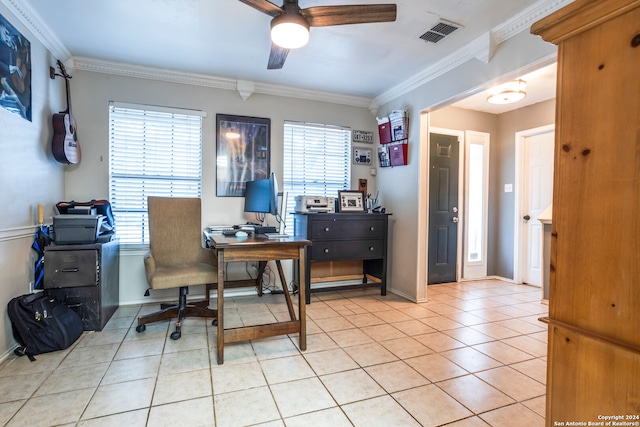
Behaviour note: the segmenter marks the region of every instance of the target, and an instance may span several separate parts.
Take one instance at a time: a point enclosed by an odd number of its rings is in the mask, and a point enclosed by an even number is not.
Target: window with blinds
[[[201,197],[202,117],[206,117],[206,113],[199,111],[110,102],[109,107],[109,197],[116,221],[116,234],[123,244],[143,244],[148,242],[147,196],[186,197]]]
[[[288,192],[287,203],[287,211],[293,211],[295,204],[295,196],[306,195],[338,197],[338,191],[350,188],[351,153],[350,146],[350,128],[329,125],[291,122],[284,122],[283,189]],[[293,217],[286,216],[286,233],[293,235]]]

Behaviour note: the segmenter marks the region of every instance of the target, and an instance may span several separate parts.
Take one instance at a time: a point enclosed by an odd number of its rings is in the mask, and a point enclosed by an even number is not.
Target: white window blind
[[[122,244],[139,244],[148,243],[147,196],[186,197],[201,197],[202,121],[205,113],[199,111],[109,102],[109,139],[110,155],[109,172],[109,196],[116,222],[116,233]]]
[[[287,210],[292,212],[295,205],[295,196],[300,195],[329,196],[338,198],[338,191],[350,189],[350,165],[351,161],[350,138],[351,132],[349,128],[329,125],[304,123],[284,122],[283,187],[288,193]],[[293,235],[293,218],[287,215],[286,222],[286,233]]]

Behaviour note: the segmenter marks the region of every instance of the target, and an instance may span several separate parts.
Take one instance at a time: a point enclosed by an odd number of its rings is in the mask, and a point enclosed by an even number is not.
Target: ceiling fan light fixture
[[[526,81],[519,79],[517,79],[496,87],[489,89],[488,94],[487,101],[492,104],[507,104],[516,102],[522,100],[526,95]]]
[[[271,41],[282,48],[291,49],[300,48],[308,43],[309,37],[309,24],[300,14],[287,13],[276,16],[271,22]]]

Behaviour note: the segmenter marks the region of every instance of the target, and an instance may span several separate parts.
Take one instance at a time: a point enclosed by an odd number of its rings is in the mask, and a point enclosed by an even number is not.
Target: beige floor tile
[[[534,358],[534,356],[509,345],[505,344],[505,341],[495,341],[476,345],[471,347],[499,361],[504,364],[510,364],[532,359]]]
[[[545,386],[523,374],[509,367],[505,366],[487,371],[480,372],[475,374],[480,378],[494,387],[518,401],[526,400],[546,394]]]
[[[438,354],[428,355],[405,360],[406,363],[426,378],[432,382],[440,381],[468,374],[468,371],[467,371]]]
[[[352,427],[352,424],[342,410],[336,407],[313,412],[285,419],[286,427],[325,427],[329,426],[334,427]]]
[[[350,346],[372,343],[374,342],[374,339],[369,336],[359,329],[347,329],[349,330],[334,331],[328,333],[329,337],[338,344],[342,348]]]
[[[136,317],[132,316],[125,317],[112,317],[107,323],[102,330],[119,329],[128,329],[132,325],[134,321],[137,321]]]
[[[360,328],[363,327],[384,324],[385,322],[381,319],[375,315],[370,313],[365,313],[363,314],[358,314],[345,317],[349,322]]]
[[[476,416],[468,418],[446,425],[446,427],[491,427],[484,421],[480,418]]]
[[[345,352],[362,367],[374,365],[394,361],[398,359],[395,355],[380,344],[376,342],[372,343],[344,348]]]
[[[306,352],[314,352],[327,350],[331,349],[340,348],[325,332],[319,332],[321,333],[307,334],[307,347]],[[299,340],[296,333],[294,340],[293,341],[297,348],[299,348]]]
[[[401,359],[405,359],[424,355],[432,353],[430,349],[413,338],[409,337],[402,338],[384,341],[380,343],[383,346],[397,357]]]
[[[462,348],[440,353],[443,356],[470,372],[477,372],[502,366],[502,363],[494,359],[487,356],[471,347]]]
[[[444,331],[463,327],[463,325],[442,315],[437,315],[439,316],[428,317],[420,319],[419,320],[429,326],[438,331]]]
[[[214,395],[214,407],[217,426],[245,426],[272,421],[281,419],[272,395],[268,387],[259,387],[229,393],[217,394]]]
[[[544,385],[546,382],[547,369],[547,365],[546,361],[538,358],[510,365],[510,367],[518,371],[539,382]]]
[[[77,347],[72,350],[62,362],[59,366],[61,368],[70,368],[87,365],[107,362],[111,362],[114,357],[119,346],[119,344],[115,344],[99,345],[87,347]]]
[[[50,426],[76,422],[80,417],[84,409],[92,395],[93,389],[86,390],[77,390],[50,395],[35,397],[28,400],[24,405],[6,425],[12,427],[25,426],[29,427]]]
[[[206,369],[210,368],[210,361],[207,348],[187,351],[163,354],[162,357],[159,370],[159,376],[165,375],[169,375],[182,372],[194,371]]]
[[[17,400],[9,402],[4,403],[0,403],[0,425],[5,426],[7,423],[23,405],[27,400],[23,399],[24,400]]]
[[[484,420],[493,427],[510,427],[514,425],[514,420],[518,421],[519,425],[530,427],[542,427],[545,425],[544,418],[521,404],[513,405],[501,408],[479,415]]]
[[[374,427],[397,426],[408,427],[415,426],[417,427],[421,425],[399,404],[391,397],[386,395],[345,405],[342,408],[355,427]]]
[[[257,356],[251,342],[239,342],[237,343],[225,344],[224,349],[224,364],[220,366],[228,366],[234,364],[240,364],[258,360]],[[217,363],[217,348],[214,342],[210,347],[210,354],[211,366],[219,366]]]
[[[141,341],[149,339],[165,339],[168,333],[169,322],[154,322],[156,323],[147,324],[144,332],[137,332],[135,327],[130,328],[127,333],[125,338],[125,342],[130,341]]]
[[[261,367],[268,384],[274,384],[308,378],[315,376],[314,372],[309,365],[304,357],[299,355],[280,358],[264,360],[260,362]]]
[[[357,368],[359,365],[342,349],[335,349],[321,352],[305,353],[303,355],[317,375],[322,375],[345,371]]]
[[[496,322],[496,324],[506,327],[522,334],[530,334],[544,331],[547,329],[542,326],[543,324],[540,323],[541,326],[532,323],[522,319],[510,319]]]
[[[116,360],[111,363],[100,384],[110,384],[146,378],[155,378],[158,374],[161,356],[159,355],[130,359]]]
[[[71,350],[66,350],[38,355],[36,358],[37,363],[33,363],[26,356],[18,357],[12,354],[7,357],[0,367],[0,378],[9,376],[13,376],[43,372],[50,372],[57,368]]]
[[[220,366],[216,365],[212,367],[211,372],[212,376],[213,390],[214,394],[220,394],[260,387],[266,386],[267,383],[258,360],[249,362],[229,364],[226,363]]]
[[[476,413],[484,412],[514,403],[516,402],[511,398],[476,377],[472,375],[465,376],[444,381],[438,383],[437,386],[446,392],[467,408]]]
[[[152,404],[154,406],[163,405],[169,403],[204,397],[212,395],[210,369],[205,370],[185,372],[158,377],[153,395]]]
[[[144,379],[114,384],[99,386],[88,405],[82,416],[83,420],[144,408],[150,406],[155,383],[155,379]]]
[[[323,331],[328,332],[334,331],[338,330],[351,329],[355,327],[355,325],[343,317],[338,315],[337,317],[333,317],[315,320],[315,322]]]
[[[121,343],[129,330],[125,328],[123,329],[117,329],[105,330],[97,332],[87,332],[77,345],[77,347],[84,347],[96,345],[103,345],[108,344]]]
[[[376,311],[375,314],[378,317],[388,323],[394,323],[412,320],[412,317],[406,314],[399,310],[388,310],[384,311]]]
[[[547,344],[536,339],[532,338],[528,336],[519,336],[511,338],[505,339],[504,338],[503,342],[522,351],[532,355],[536,357],[541,357],[547,355]]]
[[[415,319],[420,319],[428,317],[437,316],[438,314],[430,310],[423,305],[414,305],[414,306],[402,309],[403,313],[408,315]]]
[[[440,352],[463,347],[466,345],[458,341],[443,333],[439,332],[432,333],[413,337],[418,341],[426,346],[435,352]]]
[[[205,331],[204,333],[183,334],[179,340],[174,340],[169,337],[165,338],[164,353],[180,352],[183,351],[199,349],[207,349],[208,347],[207,335]]]
[[[512,318],[508,315],[497,311],[491,307],[484,307],[477,310],[470,311],[470,313],[474,315],[485,319],[491,322],[503,321]]]
[[[155,427],[192,426],[215,426],[214,407],[211,396],[196,399],[181,401],[164,405],[156,406],[151,407],[147,425]]]
[[[394,362],[377,365],[364,368],[367,373],[382,387],[389,393],[392,393],[429,384],[429,381],[408,365],[402,361],[396,361]]]
[[[343,405],[349,403],[374,397],[385,395],[387,393],[362,369],[357,369],[353,370],[319,377],[339,405]]]
[[[500,325],[493,323],[482,323],[484,324],[472,325],[471,328],[479,332],[498,340],[516,336],[521,334],[517,332]]]
[[[422,335],[427,333],[436,332],[435,329],[423,323],[416,319],[407,320],[405,321],[391,323],[394,327],[402,332],[407,335],[410,336]]]
[[[471,412],[450,396],[434,385],[428,385],[421,387],[399,392],[392,395],[395,400],[424,427],[431,427],[438,426],[468,417],[473,415]]]
[[[375,341],[380,342],[387,340],[401,338],[408,336],[393,326],[389,324],[384,325],[377,325],[365,327],[361,328],[360,330],[375,340]]]
[[[158,355],[162,354],[165,347],[165,338],[156,338],[158,339],[153,339],[138,341],[131,341],[122,343],[115,356],[115,360],[119,360],[133,358],[137,358],[147,356]]]
[[[58,369],[51,374],[38,389],[34,395],[35,396],[47,395],[64,392],[82,389],[93,389],[97,388],[106,371],[110,363],[101,363],[94,365],[89,365],[85,366],[80,369],[76,368]]]
[[[542,396],[529,400],[520,402],[525,406],[535,412],[540,416],[545,417],[546,413],[546,396]]]
[[[463,325],[468,326],[478,325],[480,324],[487,323],[487,320],[480,317],[467,312],[458,312],[456,313],[445,314],[445,316]]]
[[[271,386],[271,391],[281,414],[283,418],[287,418],[336,406],[336,403],[320,380],[316,377],[307,379],[278,384]]]
[[[32,396],[36,391],[52,373],[50,372],[37,372],[33,373],[0,378],[0,403],[26,399]]]
[[[77,424],[77,427],[124,427],[122,426],[131,427],[145,427],[147,424],[147,419],[149,410],[145,408],[140,410],[126,412],[82,421]]]
[[[276,338],[271,338],[252,341],[253,348],[259,360],[274,358],[296,355],[299,354],[299,350],[289,337],[274,337]]]
[[[469,346],[481,343],[489,342],[494,340],[493,338],[483,334],[475,330],[470,327],[461,327],[463,328],[452,329],[444,331],[445,334]]]

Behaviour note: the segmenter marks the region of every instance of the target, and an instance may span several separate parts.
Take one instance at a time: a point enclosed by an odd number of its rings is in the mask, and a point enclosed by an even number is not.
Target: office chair
[[[217,283],[217,264],[213,252],[202,247],[201,212],[201,200],[197,198],[170,198],[149,196],[148,203],[150,250],[144,255],[144,263],[147,280],[151,289],[179,288],[179,299],[177,304],[169,305],[162,304],[160,311],[139,317],[136,332],[143,332],[149,323],[176,318],[176,329],[170,337],[175,340],[180,339],[182,322],[186,316],[217,318],[217,310],[208,308],[211,284]],[[187,303],[188,286],[206,285],[206,299],[195,303]]]

